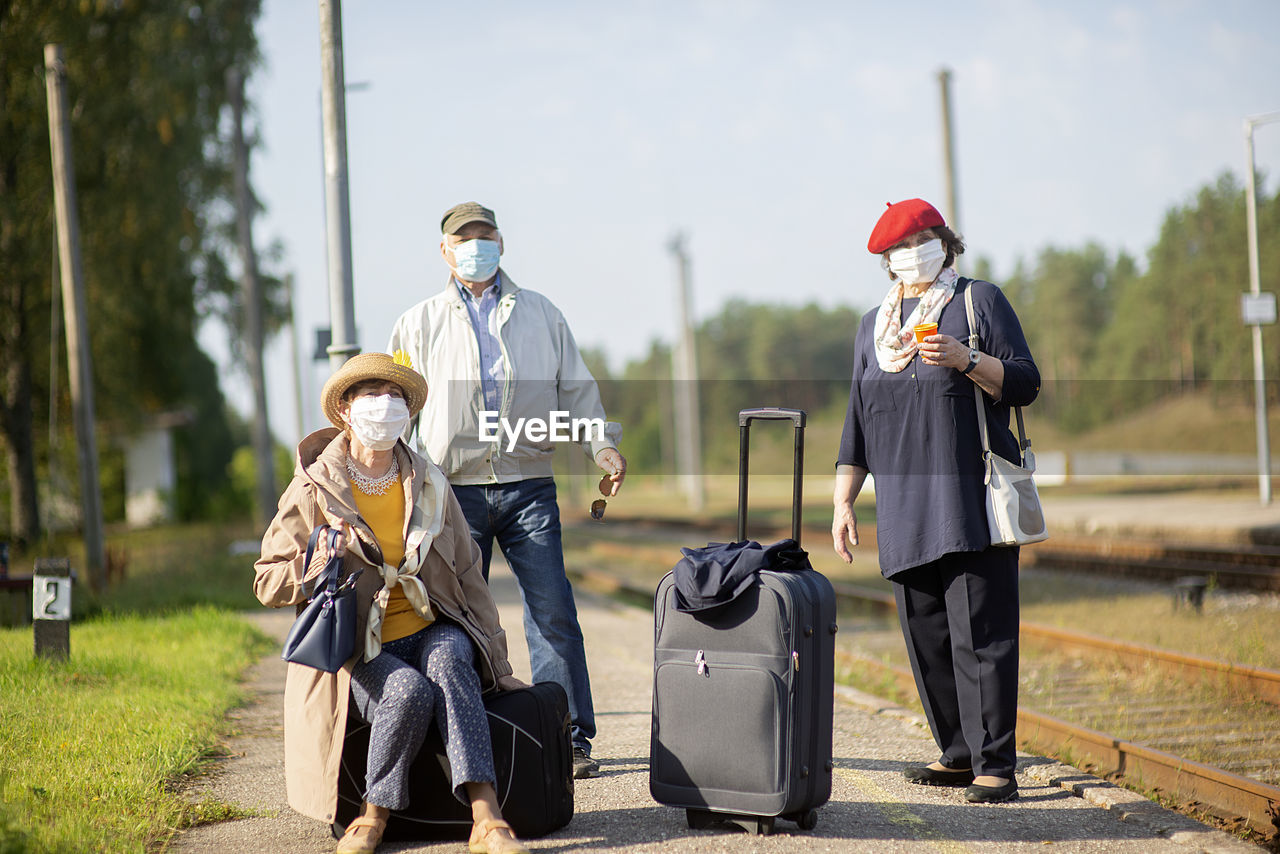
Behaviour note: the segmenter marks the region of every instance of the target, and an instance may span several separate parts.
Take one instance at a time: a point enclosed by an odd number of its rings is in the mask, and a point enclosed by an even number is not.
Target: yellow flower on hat
[[[408,353],[402,349],[397,349],[393,355],[393,363],[409,368],[413,367],[411,359]]]

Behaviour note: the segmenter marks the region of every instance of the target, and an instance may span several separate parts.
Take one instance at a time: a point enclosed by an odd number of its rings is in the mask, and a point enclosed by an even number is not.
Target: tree
[[[1133,261],[1123,254],[1113,261],[1099,244],[1091,242],[1079,250],[1050,247],[1041,250],[1032,269],[1028,270],[1020,263],[1006,285],[1006,294],[1017,312],[1041,375],[1042,383],[1041,406],[1066,428],[1078,427],[1090,421],[1091,406],[1085,385],[1095,358],[1099,331],[1110,321],[1116,284],[1132,275]]]
[[[35,414],[66,409],[65,385],[49,372],[46,355],[61,345],[46,328],[51,315],[52,199],[42,57],[44,43],[60,42],[66,50],[68,82],[99,429],[127,430],[158,411],[187,408],[198,419],[214,418],[224,423],[194,422],[193,431],[229,436],[213,367],[196,343],[197,325],[207,314],[237,315],[236,291],[225,258],[231,253],[228,156],[218,139],[226,95],[224,72],[233,63],[248,72],[258,59],[254,27],[260,0],[180,0],[160,5],[131,0],[0,0],[0,270],[0,444],[9,478],[13,534],[21,541],[33,541],[39,532]]]
[[[1148,254],[1148,270],[1141,277],[1133,277],[1117,293],[1114,317],[1099,339],[1099,353],[1108,354],[1107,363],[1098,363],[1094,375],[1134,381],[1124,384],[1129,400],[1114,402],[1113,413],[1156,399],[1172,390],[1188,391],[1208,387],[1229,398],[1246,398],[1253,369],[1248,330],[1241,321],[1239,296],[1248,290],[1248,268],[1243,187],[1234,176],[1226,172],[1213,183],[1202,187],[1188,204],[1172,208],[1165,218],[1158,241]],[[1274,255],[1280,227],[1280,196],[1258,193],[1262,291],[1276,291],[1280,286]],[[1275,326],[1263,328],[1271,373],[1280,367]]]

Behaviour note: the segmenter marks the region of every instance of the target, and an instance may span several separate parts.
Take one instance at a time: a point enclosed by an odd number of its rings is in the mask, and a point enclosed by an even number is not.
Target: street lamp
[[[1245,118],[1244,129],[1247,161],[1246,206],[1250,280],[1250,290],[1242,302],[1245,322],[1252,326],[1252,343],[1255,379],[1255,399],[1260,500],[1264,506],[1271,503],[1270,461],[1265,380],[1261,328],[1264,323],[1276,323],[1275,294],[1260,294],[1260,271],[1258,246],[1253,134],[1256,126],[1280,121],[1280,111]]]

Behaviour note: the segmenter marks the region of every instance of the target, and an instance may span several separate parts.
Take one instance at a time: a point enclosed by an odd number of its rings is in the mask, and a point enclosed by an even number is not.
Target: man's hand
[[[854,546],[858,545],[857,523],[856,516],[851,503],[845,504],[835,504],[832,532],[834,548],[837,554],[847,563],[853,563],[853,557],[849,548],[850,544]]]
[[[606,448],[597,453],[596,460],[597,464],[605,474],[600,481],[599,488],[602,495],[608,497],[617,496],[626,473],[626,460],[615,448]]]
[[[506,675],[497,678],[496,683],[497,688],[501,691],[508,691],[531,687],[513,675]]]

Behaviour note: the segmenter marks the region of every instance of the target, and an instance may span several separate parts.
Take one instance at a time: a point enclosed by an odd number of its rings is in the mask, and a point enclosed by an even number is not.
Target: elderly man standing
[[[444,290],[409,309],[396,322],[387,351],[405,350],[428,381],[428,399],[416,422],[416,446],[446,473],[482,552],[484,572],[487,579],[495,538],[520,585],[524,602],[524,621],[534,681],[554,681],[562,685],[569,697],[575,778],[596,776],[599,765],[590,755],[596,729],[584,645],[571,586],[565,574],[552,456],[556,441],[577,441],[605,473],[600,482],[601,494],[616,495],[625,477],[626,461],[616,448],[621,426],[607,422],[596,383],[585,365],[563,315],[544,295],[518,287],[498,265],[504,246],[493,211],[473,201],[453,206],[442,218],[441,253],[452,274]]]

